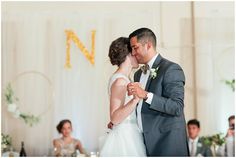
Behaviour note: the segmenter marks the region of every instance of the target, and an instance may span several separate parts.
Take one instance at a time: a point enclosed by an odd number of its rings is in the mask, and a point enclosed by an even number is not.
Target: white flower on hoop
[[[16,118],[19,118],[21,113],[20,113],[19,109],[17,109],[14,114],[13,116]]]
[[[16,113],[15,112],[17,109],[17,105],[13,103],[12,104],[8,104],[8,111],[12,113]]]
[[[12,113],[15,118],[19,118],[20,116],[20,112],[18,106],[14,103],[10,104],[8,104],[8,108],[7,108],[10,113]]]

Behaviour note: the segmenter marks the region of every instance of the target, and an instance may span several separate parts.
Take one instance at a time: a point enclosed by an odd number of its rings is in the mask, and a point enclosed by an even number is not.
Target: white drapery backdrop
[[[23,72],[32,70],[42,72],[52,81],[53,91],[53,106],[48,105],[51,93],[45,80],[36,76],[27,75],[18,80],[15,84],[17,95],[23,103],[22,110],[36,114],[48,108],[48,112],[44,114],[40,123],[34,127],[30,128],[21,121],[14,118],[7,112],[5,102],[2,100],[2,132],[12,136],[14,149],[20,150],[20,141],[25,142],[28,155],[47,156],[52,148],[52,139],[59,136],[55,127],[60,120],[67,118],[73,122],[73,136],[80,139],[87,151],[96,151],[98,147],[98,138],[104,134],[109,118],[109,108],[107,90],[108,80],[115,68],[110,65],[107,55],[111,41],[121,36],[128,36],[130,32],[140,27],[149,27],[156,33],[159,43],[164,43],[165,49],[161,49],[163,56],[180,64],[184,69],[186,76],[185,114],[187,120],[196,117],[202,122],[202,134],[212,134],[218,132],[225,132],[227,125],[227,116],[233,113],[234,105],[234,96],[230,89],[221,82],[222,76],[231,79],[234,75],[234,67],[227,66],[228,62],[234,64],[234,30],[232,18],[223,18],[219,22],[216,17],[211,17],[212,23],[207,23],[202,20],[197,20],[195,37],[196,45],[196,56],[191,51],[191,40],[190,6],[190,2],[172,3],[163,3],[157,2],[147,3],[141,2],[134,4],[130,2],[122,3],[113,3],[75,2],[71,3],[61,2],[40,2],[36,3],[28,2],[3,2],[2,29],[2,88],[18,74]],[[71,59],[72,69],[68,70],[64,68],[66,56],[66,29],[72,29],[90,51],[91,43],[91,31],[96,29],[95,46],[95,66],[91,65],[74,43],[71,44]],[[197,90],[193,90],[193,73],[197,74]],[[218,27],[209,35],[205,36],[213,27],[216,22]],[[196,63],[196,70],[192,70],[194,59]],[[214,36],[214,31],[220,32],[219,36]],[[197,100],[197,105],[192,101],[195,96]],[[219,62],[221,68],[216,68]],[[218,72],[224,72],[221,76]],[[225,21],[229,25],[224,25]]]

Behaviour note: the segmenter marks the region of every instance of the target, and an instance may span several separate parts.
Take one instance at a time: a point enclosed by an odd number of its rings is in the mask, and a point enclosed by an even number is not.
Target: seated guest
[[[63,120],[57,125],[57,129],[60,134],[62,134],[62,137],[57,139],[54,139],[53,142],[54,148],[56,149],[54,154],[56,154],[53,156],[74,156],[76,154],[76,150],[79,150],[80,154],[85,154],[85,152],[83,149],[82,145],[80,141],[76,139],[71,136],[72,128],[72,124],[70,120]]]
[[[187,125],[188,131],[189,140],[188,138],[189,147],[190,155],[191,157],[202,156],[208,157],[213,155],[212,154],[210,147],[206,146],[203,142],[203,140],[199,138],[200,128],[200,122],[198,120],[195,119],[188,121]]]
[[[226,156],[233,157],[235,156],[235,129],[234,131],[235,125],[235,116],[233,115],[228,118],[229,128],[227,132],[227,134],[225,138],[225,143],[226,141],[225,148],[225,152]]]
[[[235,123],[235,116],[233,115],[228,118],[228,120],[229,128],[225,137],[225,144],[224,144],[217,149],[217,156],[221,156],[226,157],[226,156],[230,157],[234,157],[235,155],[235,133],[234,129]]]

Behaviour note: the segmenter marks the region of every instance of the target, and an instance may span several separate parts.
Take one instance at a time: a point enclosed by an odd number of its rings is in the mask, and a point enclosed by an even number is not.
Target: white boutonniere
[[[203,157],[203,155],[199,153],[197,156],[198,157]]]
[[[159,68],[158,66],[155,70],[155,68],[151,68],[150,71],[150,76],[153,80],[154,79],[157,77],[157,72]]]
[[[199,143],[198,142],[197,147],[202,147],[202,145],[203,144]]]

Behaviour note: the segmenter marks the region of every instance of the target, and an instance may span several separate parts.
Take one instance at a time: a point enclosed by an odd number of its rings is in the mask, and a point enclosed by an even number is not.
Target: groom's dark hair
[[[138,29],[133,32],[129,35],[129,39],[131,39],[133,37],[137,37],[138,42],[150,41],[155,49],[156,47],[156,37],[152,30],[148,28],[142,28]]]
[[[199,129],[200,127],[200,122],[196,119],[191,119],[193,120],[189,120],[187,124],[188,126],[191,125],[196,125]]]
[[[129,38],[125,37],[121,37],[117,39],[112,42],[109,49],[109,53],[108,55],[110,59],[111,64],[114,65],[120,66],[120,64],[122,64],[125,60],[127,55],[131,54],[131,49],[130,45]]]

